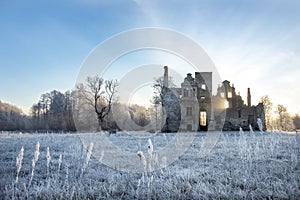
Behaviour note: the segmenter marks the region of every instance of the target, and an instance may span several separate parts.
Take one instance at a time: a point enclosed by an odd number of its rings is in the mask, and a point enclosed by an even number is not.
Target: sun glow
[[[224,104],[224,108],[228,108],[229,106],[228,100],[227,102],[225,99]]]
[[[143,86],[138,88],[134,91],[130,97],[128,104],[131,105],[135,104],[149,108],[151,105],[151,100],[153,96],[153,87],[152,89],[151,85],[145,85]]]

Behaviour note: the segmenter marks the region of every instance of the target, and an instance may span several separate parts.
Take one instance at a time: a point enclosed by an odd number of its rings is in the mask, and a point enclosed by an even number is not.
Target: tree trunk
[[[102,130],[103,120],[99,115],[98,118],[98,123],[97,132],[101,132]]]

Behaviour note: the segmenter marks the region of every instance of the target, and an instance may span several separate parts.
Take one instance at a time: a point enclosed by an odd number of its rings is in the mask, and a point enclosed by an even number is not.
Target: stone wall
[[[226,109],[226,114],[225,123],[223,129],[224,130],[239,130],[239,127],[243,128],[243,130],[249,130],[249,125],[251,125],[254,130],[258,130],[257,118],[260,118],[263,122],[264,124],[264,115],[263,108],[260,104],[256,106],[245,106],[238,108],[230,108]]]

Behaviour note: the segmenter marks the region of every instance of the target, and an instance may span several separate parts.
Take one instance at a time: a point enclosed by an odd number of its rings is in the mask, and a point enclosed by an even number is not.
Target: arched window
[[[206,126],[207,124],[207,115],[206,111],[200,111],[200,126]]]

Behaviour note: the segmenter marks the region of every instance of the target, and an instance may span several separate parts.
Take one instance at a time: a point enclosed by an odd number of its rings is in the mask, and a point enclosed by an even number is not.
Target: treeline
[[[80,111],[79,106],[76,102],[78,102],[78,95],[76,91],[68,91],[64,93],[56,90],[52,91],[41,95],[37,103],[34,103],[31,108],[29,115],[24,114],[20,108],[0,101],[0,131],[5,131],[48,132],[73,132],[77,131],[73,114],[78,115]],[[112,111],[105,118],[102,126],[102,130],[106,130],[121,129],[125,127],[129,130],[133,128],[126,126],[129,120],[133,121],[138,127],[142,128],[150,124],[152,119],[151,127],[149,131],[154,131],[160,128],[161,108],[154,107],[148,108],[138,105],[131,105],[128,109],[125,105],[115,102],[113,106],[118,109],[117,113],[118,117],[122,119],[121,123],[117,124],[113,116]],[[91,106],[85,105],[90,108],[83,111],[88,112],[85,116],[84,122],[78,126],[84,126],[86,122],[88,125],[79,131],[85,130],[88,131],[94,130],[90,127],[89,122],[95,120],[95,112]]]
[[[75,124],[73,118],[73,114],[75,106],[75,92],[69,91],[62,93],[58,91],[54,90],[52,91],[41,95],[40,100],[32,106],[31,111],[31,126],[33,130],[44,131],[52,131],[56,132],[61,131],[76,131]]]
[[[40,131],[51,132],[72,131],[76,131],[76,129],[73,118],[74,104],[74,92],[68,91],[64,93],[54,90],[52,91],[41,95],[40,100],[31,107],[31,111],[29,115],[24,114],[21,109],[13,105],[6,103],[0,102],[0,131]]]
[[[273,104],[269,97],[266,95],[262,97],[261,96],[260,102],[264,104],[265,117],[266,125],[266,129],[270,131],[271,129],[275,130],[289,131],[293,131],[296,129],[300,129],[300,115],[298,114],[297,114],[293,116],[288,112],[287,108],[283,105],[279,104],[275,106]]]
[[[105,80],[96,75],[92,77],[88,77],[84,83],[79,83],[73,91],[62,92],[55,90],[41,95],[37,103],[33,104],[30,115],[25,115],[21,110],[14,106],[5,103],[0,109],[0,131],[34,131],[45,132],[78,131],[83,132],[118,129],[119,130],[137,130],[156,131],[161,130],[163,114],[161,104],[155,103],[149,108],[138,105],[131,105],[127,106],[117,102],[116,88],[119,83],[115,80]]]
[[[10,131],[27,130],[30,126],[30,117],[24,114],[21,109],[13,105],[6,103],[0,101],[0,130]]]

